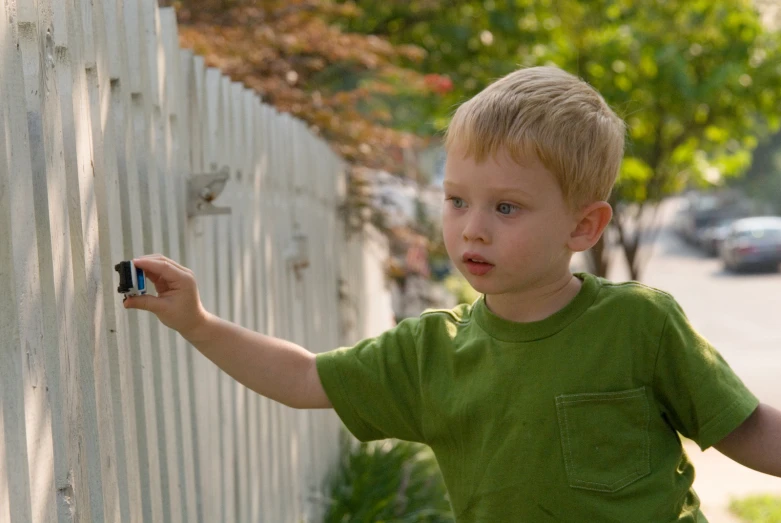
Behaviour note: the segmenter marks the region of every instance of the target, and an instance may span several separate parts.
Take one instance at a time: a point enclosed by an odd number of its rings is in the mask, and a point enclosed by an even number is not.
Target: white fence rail
[[[331,411],[296,411],[262,398],[238,385],[150,315],[123,309],[113,264],[143,253],[162,252],[195,270],[205,307],[221,316],[262,332],[287,338],[317,353],[388,326],[391,321],[390,305],[378,271],[378,242],[364,237],[347,243],[337,211],[343,184],[343,163],[299,122],[261,103],[257,96],[179,48],[175,16],[171,9],[158,9],[154,0],[0,0],[3,9],[0,21],[0,522],[258,522],[317,521],[322,510],[323,479],[335,462],[339,421]],[[227,166],[231,179],[217,205],[231,207],[232,215],[187,217],[186,183],[191,174],[213,172]],[[307,236],[311,266],[295,271],[287,257],[295,236]],[[339,280],[347,278],[354,317],[340,326]]]

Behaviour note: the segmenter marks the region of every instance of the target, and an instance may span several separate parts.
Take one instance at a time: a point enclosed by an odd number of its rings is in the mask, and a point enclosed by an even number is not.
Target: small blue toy
[[[117,291],[124,294],[126,300],[130,296],[146,295],[146,285],[144,271],[136,267],[132,261],[122,261],[115,266],[115,270],[119,273],[120,283]]]

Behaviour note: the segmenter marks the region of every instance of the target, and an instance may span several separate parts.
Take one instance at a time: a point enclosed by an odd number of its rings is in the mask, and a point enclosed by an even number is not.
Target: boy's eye
[[[451,203],[454,208],[459,209],[464,207],[465,203],[461,198],[455,197],[449,197],[448,199]]]
[[[506,215],[510,214],[516,210],[520,208],[519,207],[513,204],[507,203],[501,203],[497,206],[497,210],[500,214],[504,214]]]

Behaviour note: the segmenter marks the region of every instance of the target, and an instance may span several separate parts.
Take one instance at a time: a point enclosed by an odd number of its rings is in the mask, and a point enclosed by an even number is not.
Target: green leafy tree
[[[756,147],[758,138],[778,128],[781,121],[777,108],[781,102],[781,40],[778,34],[764,29],[751,3],[743,0],[615,1],[603,0],[584,2],[559,0],[557,12],[563,13],[550,45],[541,57],[579,74],[602,93],[608,102],[626,119],[628,126],[627,150],[618,186],[612,197],[618,209],[613,223],[633,278],[638,279],[646,260],[642,247],[651,245],[658,228],[655,220],[661,199],[689,185],[721,184],[724,179],[742,174],[750,166],[752,149]],[[596,257],[597,268],[605,273],[606,257]]]
[[[378,101],[385,103],[397,126],[422,135],[436,134],[446,125],[455,105],[474,95],[494,80],[514,70],[522,57],[528,54],[539,40],[551,37],[545,27],[531,26],[523,21],[536,10],[533,0],[362,0],[356,3],[362,13],[358,16],[342,19],[341,26],[347,31],[378,35],[397,45],[412,43],[425,49],[425,55],[418,64],[405,62],[407,66],[419,68],[426,76],[438,96],[422,96],[412,93],[406,99],[394,98]],[[354,4],[349,0],[338,0],[343,4]]]
[[[753,199],[766,205],[772,213],[781,214],[781,131],[772,135],[767,139],[762,141],[753,152],[751,166],[743,178],[732,181],[732,185],[740,188]]]

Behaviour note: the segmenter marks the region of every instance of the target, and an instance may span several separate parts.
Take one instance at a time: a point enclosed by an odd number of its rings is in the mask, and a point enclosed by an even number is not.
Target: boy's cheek
[[[451,232],[444,228],[443,229],[443,238],[446,252],[451,259],[454,263],[458,263],[459,259],[458,260],[459,255],[457,251],[458,241],[458,235],[454,236]]]

